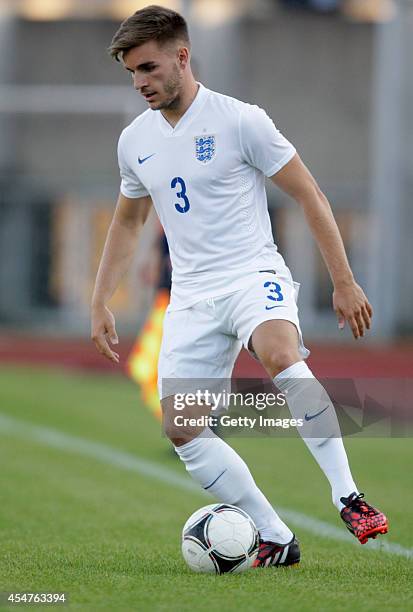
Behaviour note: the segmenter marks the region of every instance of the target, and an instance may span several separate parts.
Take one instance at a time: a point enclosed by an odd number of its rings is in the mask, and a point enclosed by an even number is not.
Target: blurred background
[[[374,330],[356,345],[348,331],[339,333],[331,306],[332,289],[328,274],[297,205],[269,185],[268,194],[275,238],[296,280],[300,282],[300,316],[304,335],[321,375],[403,374],[413,370],[413,351],[409,342],[413,332],[413,276],[408,266],[412,258],[413,210],[409,196],[413,183],[413,69],[413,0],[172,0],[159,3],[182,12],[189,21],[197,76],[209,88],[263,106],[284,134],[293,142],[332,203],[355,275],[366,291],[375,311]],[[121,129],[145,108],[124,70],[109,58],[106,49],[121,20],[150,3],[133,0],[0,0],[0,360],[114,369],[94,349],[89,339],[89,307],[96,271],[119,188],[116,146]],[[157,259],[158,226],[154,217],[149,222],[129,274],[112,300],[123,353],[125,359],[153,304],[158,274],[151,271]],[[240,369],[245,375],[257,369],[245,356]]]

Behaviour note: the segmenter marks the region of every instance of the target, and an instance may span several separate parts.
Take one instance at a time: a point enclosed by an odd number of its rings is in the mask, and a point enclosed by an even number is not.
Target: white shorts
[[[168,308],[165,314],[162,342],[158,365],[158,387],[161,400],[183,389],[179,382],[191,379],[230,379],[237,356],[243,346],[249,351],[248,344],[254,330],[264,321],[276,319],[288,320],[296,326],[299,336],[299,352],[303,359],[308,358],[309,352],[304,345],[298,317],[297,301],[299,284],[293,282],[287,267],[281,274],[270,271],[252,273],[250,284],[247,279],[245,288],[227,295],[203,300],[188,308],[174,311]]]

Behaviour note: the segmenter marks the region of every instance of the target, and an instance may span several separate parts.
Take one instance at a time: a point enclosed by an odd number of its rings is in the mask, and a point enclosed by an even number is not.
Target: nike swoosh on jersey
[[[143,164],[146,161],[155,155],[155,154],[156,153],[152,154],[144,158],[142,158],[138,157],[138,161],[139,165]]]
[[[309,421],[315,418],[320,415],[324,412],[329,408],[329,406],[328,404],[325,408],[318,412],[312,415],[305,414],[305,420],[308,421]]]
[[[286,305],[284,304],[282,305],[266,306],[266,310],[270,310],[276,308],[282,307],[286,307]]]

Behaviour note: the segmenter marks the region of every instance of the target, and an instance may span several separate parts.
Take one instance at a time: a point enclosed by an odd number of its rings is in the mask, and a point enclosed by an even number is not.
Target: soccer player
[[[385,515],[365,502],[353,479],[332,402],[303,359],[309,355],[303,343],[296,302],[298,287],[272,239],[265,189],[266,176],[299,203],[328,268],[334,286],[333,303],[340,329],[348,322],[355,339],[362,337],[371,325],[372,309],[361,287],[355,282],[329,203],[290,142],[277,129],[264,110],[210,90],[194,80],[190,63],[190,43],[186,21],[178,13],[159,6],[148,6],[124,21],[112,40],[110,52],[130,74],[134,87],[150,106],[121,133],[118,150],[121,179],[120,194],[104,248],[92,301],[92,337],[98,350],[116,364],[120,359],[109,343],[118,344],[114,317],[107,305],[132,258],[140,232],[153,203],[166,233],[173,265],[171,299],[165,318],[162,346],[158,366],[159,388],[166,432],[190,475],[221,502],[237,505],[252,517],[260,533],[260,549],[255,566],[293,565],[300,561],[299,543],[256,484],[246,464],[228,444],[208,429],[179,427],[174,420],[174,396],[184,379],[229,379],[242,345],[259,359],[279,390],[286,394],[291,417],[304,420],[300,433],[331,485],[333,501],[348,529],[363,543],[388,529]],[[198,406],[199,413],[210,408]]]

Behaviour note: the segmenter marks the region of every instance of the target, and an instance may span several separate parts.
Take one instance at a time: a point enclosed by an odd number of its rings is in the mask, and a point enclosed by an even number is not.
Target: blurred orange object
[[[161,410],[157,384],[157,367],[162,338],[163,324],[164,315],[170,299],[170,292],[166,289],[160,289],[157,294],[152,308],[142,330],[142,333],[138,337],[131,351],[127,361],[126,368],[128,374],[139,386],[141,390],[142,399],[157,419],[161,421]]]
[[[383,22],[392,19],[396,13],[396,6],[394,0],[345,0],[342,11],[345,16],[352,20],[366,23]]]

